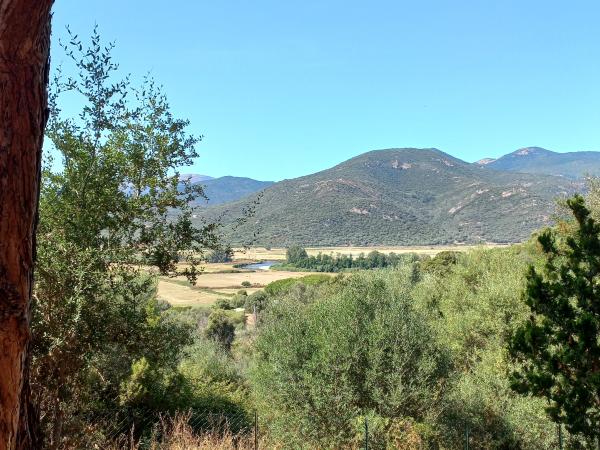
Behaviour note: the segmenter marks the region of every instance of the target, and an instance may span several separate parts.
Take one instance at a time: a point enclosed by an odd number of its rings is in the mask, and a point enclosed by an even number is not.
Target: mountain
[[[478,161],[476,164],[484,165],[488,168],[526,173],[557,175],[573,179],[581,178],[587,174],[600,176],[600,152],[584,151],[586,152],[577,152],[559,153],[538,147],[526,147],[491,161],[485,163],[486,159]]]
[[[185,174],[180,176],[181,179],[189,180],[192,184],[196,184],[202,181],[211,180],[214,178],[206,175],[198,174]]]
[[[555,198],[569,194],[582,187],[579,183],[560,177],[498,171],[468,163],[435,149],[404,148],[372,151],[353,158],[334,167],[314,174],[279,182],[265,189],[253,216],[244,223],[226,227],[226,237],[234,244],[250,242],[256,233],[254,244],[285,246],[295,243],[305,245],[394,245],[441,244],[459,242],[514,242],[527,238],[532,231],[550,223],[555,206]],[[208,208],[201,217],[215,220],[220,216],[224,224],[233,224],[256,195],[231,203]]]
[[[260,181],[249,178],[229,176],[224,176],[217,178],[206,178],[192,184],[201,184],[204,188],[204,192],[208,198],[208,202],[205,200],[197,200],[197,206],[208,205],[218,205],[223,203],[232,202],[260,191],[273,184],[273,182],[267,181]]]

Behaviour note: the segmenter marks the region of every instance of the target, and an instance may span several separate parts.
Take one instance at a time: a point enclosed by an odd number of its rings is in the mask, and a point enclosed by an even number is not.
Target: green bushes
[[[292,246],[287,249],[286,254],[286,262],[290,264],[296,264],[306,259],[308,255],[305,249],[299,246]]]
[[[267,294],[271,296],[275,296],[286,292],[293,286],[299,283],[306,285],[318,285],[327,282],[331,280],[331,276],[327,275],[308,275],[298,278],[290,278],[279,280],[272,282],[266,286],[264,290]]]
[[[597,289],[600,279],[600,226],[592,217],[581,195],[568,200],[566,204],[574,218],[572,230],[565,234],[548,229],[539,235],[538,241],[543,251],[545,264],[541,271],[531,267],[527,275],[527,287],[524,300],[530,314],[511,336],[509,348],[511,355],[520,363],[511,378],[513,387],[517,392],[538,396],[548,401],[548,411],[555,422],[564,424],[570,432],[581,434],[591,447],[600,445],[600,297]]]
[[[223,349],[229,351],[235,335],[235,326],[227,314],[221,310],[215,310],[209,317],[207,326],[205,330],[205,336],[210,339],[221,345]]]
[[[359,446],[366,416],[369,420],[373,448],[395,448],[402,445],[460,448],[463,444],[465,426],[470,428],[472,448],[512,448],[545,449],[556,445],[556,428],[546,415],[544,402],[530,397],[523,397],[511,390],[508,374],[513,367],[506,350],[506,339],[528,312],[520,296],[525,284],[524,272],[529,263],[539,264],[539,254],[533,245],[528,244],[500,250],[477,250],[458,255],[444,254],[419,273],[418,265],[408,264],[393,270],[355,273],[310,287],[298,282],[277,282],[265,295],[267,300],[255,345],[251,384],[259,412],[274,437],[286,446],[342,447]]]
[[[256,363],[251,379],[259,403],[264,405],[263,413],[276,436],[293,446],[302,443],[317,447],[336,447],[350,445],[361,432],[357,425],[357,418],[366,414],[381,418],[382,433],[389,431],[394,418],[409,418],[415,423],[423,422],[431,411],[437,409],[438,399],[443,392],[443,381],[448,375],[451,366],[447,354],[421,312],[414,308],[410,292],[410,271],[394,272],[394,276],[361,273],[339,282],[331,292],[326,285],[322,291],[323,295],[306,304],[285,297],[268,310],[268,316],[256,343]]]

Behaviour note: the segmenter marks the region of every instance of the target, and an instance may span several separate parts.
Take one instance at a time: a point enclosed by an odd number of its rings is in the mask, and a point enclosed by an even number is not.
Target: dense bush
[[[298,278],[291,278],[279,280],[269,283],[264,290],[269,296],[275,296],[286,292],[293,286],[299,283],[310,286],[325,283],[331,280],[331,276],[322,274],[308,275]]]
[[[207,325],[205,332],[206,337],[218,343],[224,350],[229,351],[235,335],[235,326],[231,319],[224,311],[217,309],[209,316]]]
[[[475,448],[518,448],[545,449],[557,445],[556,428],[545,413],[546,404],[538,399],[522,396],[511,390],[508,374],[512,365],[506,351],[506,339],[528,312],[521,298],[527,265],[539,263],[539,251],[530,243],[507,249],[477,250],[462,254],[442,254],[418,274],[418,266],[411,264],[392,270],[352,273],[323,284],[307,286],[298,281],[279,282],[265,294],[265,307],[255,347],[254,367],[251,373],[253,392],[261,415],[275,438],[291,447],[303,442],[318,447],[342,447],[359,444],[365,417],[369,420],[373,448],[428,445],[459,449],[463,444],[465,429],[469,427],[471,445]]]
[[[406,270],[389,275],[361,273],[323,288],[322,295],[305,304],[287,296],[272,306],[256,343],[256,364],[252,374],[252,381],[258,401],[263,405],[263,413],[276,436],[293,446],[301,444],[318,447],[333,447],[348,446],[362,434],[362,416],[369,415],[380,419],[382,434],[393,433],[396,419],[408,420],[417,427],[425,423],[427,416],[437,409],[450,368],[450,362],[433,329],[429,326],[424,313],[415,309],[410,294],[411,270]]]

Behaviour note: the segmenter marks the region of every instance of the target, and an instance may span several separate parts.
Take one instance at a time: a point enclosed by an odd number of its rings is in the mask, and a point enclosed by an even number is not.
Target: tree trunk
[[[39,449],[36,416],[30,402],[29,373],[30,310],[35,249],[35,234],[40,183],[41,152],[45,125],[48,117],[47,100],[51,6],[54,0],[0,0],[0,449]]]

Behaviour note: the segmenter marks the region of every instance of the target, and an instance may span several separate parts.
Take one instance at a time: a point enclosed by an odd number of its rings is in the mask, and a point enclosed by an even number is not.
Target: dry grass
[[[261,270],[254,272],[228,273],[206,273],[199,276],[197,280],[197,286],[200,288],[213,289],[217,290],[222,289],[242,289],[242,283],[246,281],[251,283],[254,286],[260,287],[265,286],[271,282],[283,279],[300,277],[308,274],[308,272],[292,272],[282,271]]]
[[[233,296],[240,290],[245,290],[248,294],[252,294],[273,281],[289,278],[296,278],[309,274],[305,272],[267,271],[263,270],[255,272],[223,273],[207,272],[199,276],[196,286],[189,285],[184,277],[170,278],[160,277],[158,284],[158,297],[175,306],[206,306],[210,305],[220,298]],[[241,283],[245,281],[251,282],[252,287],[243,287]]]
[[[254,434],[250,433],[242,435],[235,435],[227,431],[223,432],[209,432],[198,435],[189,427],[188,422],[189,416],[184,414],[177,417],[173,420],[167,419],[162,419],[155,434],[163,437],[153,438],[149,448],[152,450],[251,450],[255,448]],[[108,445],[107,450],[139,450],[140,446],[125,437],[109,446]],[[280,449],[281,447],[276,445],[268,444],[264,438],[258,438],[258,448],[265,449]]]
[[[161,278],[158,283],[158,297],[174,306],[208,306],[215,302],[218,298],[222,297],[215,293],[203,290],[193,289],[189,286],[178,284],[173,282],[169,279]]]

